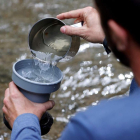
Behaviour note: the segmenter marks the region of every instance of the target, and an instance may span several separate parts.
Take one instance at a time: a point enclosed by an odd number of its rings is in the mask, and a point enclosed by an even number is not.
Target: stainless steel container
[[[50,60],[49,56],[48,58],[44,57],[44,52],[45,54],[47,53],[51,54],[51,59],[52,57],[54,61],[58,61],[63,58],[66,57],[67,57],[70,59],[74,57],[78,51],[80,46],[80,37],[76,36],[69,36],[64,34],[60,32],[60,28],[65,25],[66,25],[64,22],[58,19],[54,18],[47,18],[40,20],[34,24],[30,31],[28,40],[29,42],[29,47],[33,56],[38,59],[45,62]],[[71,25],[74,26],[80,25],[82,24],[77,24],[75,25]],[[42,52],[39,54],[35,52],[37,52]]]

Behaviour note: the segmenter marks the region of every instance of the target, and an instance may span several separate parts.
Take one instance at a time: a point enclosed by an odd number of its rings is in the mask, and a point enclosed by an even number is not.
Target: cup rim
[[[15,69],[16,64],[22,61],[29,61],[27,60],[33,61],[33,59],[23,59],[25,60],[20,60],[14,63],[13,66],[13,71],[16,75],[16,76],[25,81],[33,84],[42,85],[52,85],[57,84],[62,81],[63,77],[63,74],[61,70],[56,66],[53,67],[56,67],[61,73],[61,79],[60,77],[57,81],[49,83],[42,83],[29,80],[23,77],[19,74],[18,73]]]

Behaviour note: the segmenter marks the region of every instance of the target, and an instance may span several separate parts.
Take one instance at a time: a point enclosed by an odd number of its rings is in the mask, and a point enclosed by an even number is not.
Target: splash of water
[[[66,57],[66,58],[62,60],[62,57],[55,55],[52,53],[47,53],[31,50],[34,55],[38,58],[40,58],[40,59],[45,61],[45,62],[38,60],[34,58],[34,63],[32,67],[33,68],[27,68],[22,70],[21,75],[22,76],[27,79],[33,81],[41,83],[49,83],[57,81],[57,75],[55,69],[54,71],[55,67],[61,58],[61,62],[67,61],[72,58]]]
[[[39,58],[39,59],[44,61],[45,63],[45,65],[50,64],[54,66],[59,62],[59,60],[63,58],[62,56],[58,56],[53,54],[54,53],[43,53],[45,52],[36,51],[31,49],[32,54],[37,58]]]
[[[28,67],[24,69],[22,69],[21,74],[21,76],[29,80],[41,83],[51,83],[57,81],[56,71],[53,69],[55,69],[54,66],[43,63],[37,60],[33,60],[36,62],[30,67]]]

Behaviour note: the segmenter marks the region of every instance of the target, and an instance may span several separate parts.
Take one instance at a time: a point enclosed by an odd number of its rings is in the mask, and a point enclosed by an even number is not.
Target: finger
[[[5,91],[5,98],[9,97],[10,92],[8,87]]]
[[[8,111],[5,105],[4,105],[2,109],[2,110],[4,114],[8,114]]]
[[[76,18],[81,17],[82,19],[83,15],[83,9],[77,9],[79,10],[75,10],[68,12],[57,15],[57,18],[62,20],[65,19]]]
[[[5,113],[4,116],[7,122],[9,122],[10,119]]]
[[[8,98],[4,98],[3,103],[7,109],[9,109],[13,107],[11,103],[9,96]]]
[[[55,102],[52,100],[51,100],[47,102],[42,104],[45,108],[45,110],[44,111],[52,109],[55,105]]]
[[[20,94],[20,92],[16,85],[15,85],[13,81],[9,83],[9,88],[10,94],[15,93],[13,94],[17,93]]]
[[[80,19],[82,18],[77,18],[76,20],[75,18],[74,24],[78,23],[84,20]]]
[[[61,27],[60,31],[65,34],[70,35],[75,35],[83,37],[86,32],[85,28],[83,27],[74,27],[68,26],[65,26]]]

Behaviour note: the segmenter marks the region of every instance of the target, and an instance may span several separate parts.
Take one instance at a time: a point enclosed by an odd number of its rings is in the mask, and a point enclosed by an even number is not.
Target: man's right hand
[[[91,7],[86,7],[86,8],[75,10],[68,12],[57,15],[57,18],[61,20],[73,18],[75,18],[74,24],[82,21],[84,22],[84,25],[82,27],[78,27],[64,26],[60,29],[62,33],[69,35],[77,35],[81,37],[90,42],[95,43],[103,43],[103,41],[105,37],[102,27],[101,27],[99,15],[96,9],[95,9]]]

